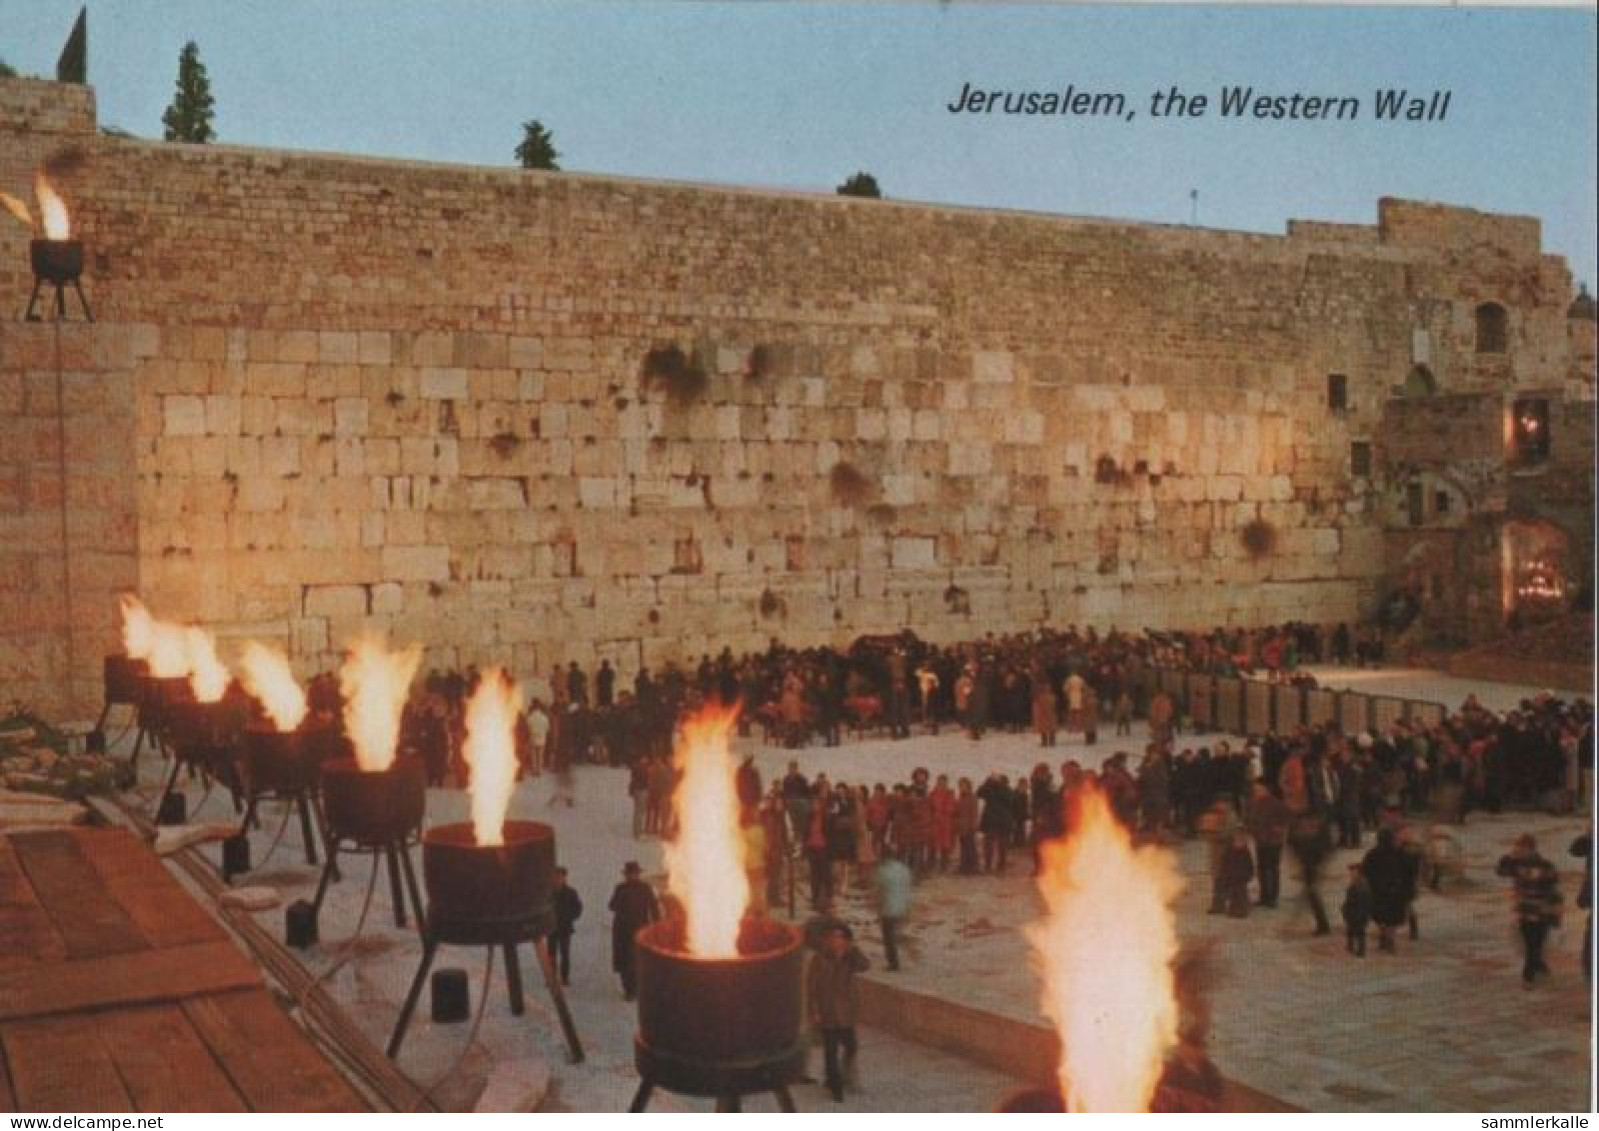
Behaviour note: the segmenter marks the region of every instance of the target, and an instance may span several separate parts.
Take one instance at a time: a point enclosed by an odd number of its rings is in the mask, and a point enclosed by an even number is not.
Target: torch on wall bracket
[[[84,261],[84,249],[81,241],[72,239],[34,238],[30,244],[31,263],[34,276],[34,285],[24,317],[24,321],[35,322],[44,320],[38,309],[41,290],[47,285],[53,288],[56,321],[67,319],[66,289],[69,285],[77,295],[86,321],[94,322],[93,316],[80,282]]]

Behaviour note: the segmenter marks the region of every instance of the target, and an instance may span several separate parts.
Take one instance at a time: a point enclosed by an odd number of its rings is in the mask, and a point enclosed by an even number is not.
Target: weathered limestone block
[[[507,340],[507,364],[514,369],[524,370],[541,368],[544,349],[544,339],[518,335],[510,335]],[[529,399],[537,399],[524,391],[522,397]],[[526,381],[527,375],[523,374],[522,380]]]
[[[466,505],[472,510],[520,510],[527,505],[522,481],[514,478],[477,478],[464,481],[467,487]]]
[[[761,502],[762,494],[760,481],[752,477],[726,476],[714,478],[711,485],[711,503],[717,508],[739,509],[756,507]]]
[[[447,546],[417,545],[392,545],[384,548],[381,557],[383,574],[387,579],[395,581],[444,581],[450,578],[450,552]]]
[[[288,436],[332,436],[334,414],[331,402],[278,397],[275,401],[275,416],[274,433]]]
[[[409,360],[412,365],[423,367],[451,366],[455,364],[454,334],[437,331],[427,331],[414,334],[409,340]]]
[[[466,368],[454,367],[429,367],[421,369],[419,394],[423,399],[459,401],[467,399],[468,393],[468,374]]]
[[[1036,445],[1043,443],[1044,437],[1044,419],[1041,413],[1030,409],[1017,411],[1007,417],[1004,424],[1003,437],[1009,443]]]
[[[587,440],[573,447],[573,472],[580,476],[611,477],[623,470],[624,459],[623,450],[619,442],[611,439]]]
[[[981,384],[1009,384],[1014,382],[1014,357],[1009,351],[993,350],[976,350],[972,356],[972,381]]]
[[[985,475],[990,471],[993,461],[993,450],[991,444],[980,441],[965,441],[963,442],[952,442],[948,445],[945,469],[950,475],[963,476]]]
[[[301,610],[305,616],[334,618],[363,616],[368,613],[370,606],[368,587],[356,585],[314,585],[305,587]]]
[[[242,415],[242,400],[236,395],[210,395],[205,398],[205,430],[208,434],[216,436],[237,436],[241,433]]]
[[[163,423],[163,433],[169,436],[198,436],[206,433],[205,398],[193,395],[176,395],[162,397]]]
[[[358,335],[357,356],[356,360],[362,365],[387,366],[393,363],[393,335],[384,331],[360,331]]]
[[[334,403],[334,431],[339,436],[365,436],[370,430],[370,404],[364,397],[340,397]]]
[[[247,393],[258,396],[280,398],[298,398],[307,395],[306,366],[300,363],[276,361],[251,361],[245,365],[245,389]]]
[[[616,478],[582,477],[577,480],[579,506],[588,509],[598,509],[607,510],[616,508],[619,504],[619,482]]]

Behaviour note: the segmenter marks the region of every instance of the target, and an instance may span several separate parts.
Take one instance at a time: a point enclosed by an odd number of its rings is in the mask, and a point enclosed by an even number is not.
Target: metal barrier
[[[1306,726],[1319,727],[1337,719],[1337,693],[1328,689],[1316,688],[1307,691],[1305,695],[1305,714]]]
[[[1379,733],[1386,733],[1397,723],[1401,722],[1406,718],[1407,701],[1393,697],[1373,697],[1371,704],[1371,718],[1373,728]]]
[[[1276,728],[1273,716],[1272,684],[1251,680],[1244,683],[1244,721],[1246,734],[1260,735],[1274,732]]]
[[[1337,720],[1339,728],[1343,733],[1351,735],[1370,729],[1370,711],[1371,697],[1357,692],[1338,692],[1338,707]]]
[[[1214,677],[1203,673],[1188,673],[1185,680],[1185,708],[1195,732],[1208,732],[1215,727]]]
[[[1245,681],[1234,677],[1222,677],[1215,680],[1216,713],[1215,714],[1217,729],[1227,733],[1244,733],[1243,721],[1244,715],[1244,695]]]
[[[1442,704],[1434,702],[1415,700],[1406,700],[1407,708],[1406,717],[1408,721],[1420,723],[1425,726],[1430,727],[1440,724],[1447,715],[1447,708]]]
[[[1304,725],[1306,715],[1304,688],[1291,684],[1276,684],[1273,691],[1274,722],[1276,730],[1280,733],[1288,732]]]
[[[1367,731],[1384,732],[1402,721],[1434,727],[1446,717],[1449,708],[1438,702],[1270,682],[1265,680],[1212,675],[1169,668],[1146,668],[1139,681],[1152,695],[1157,688],[1171,695],[1181,712],[1194,719],[1207,719],[1217,731],[1233,734],[1291,733],[1302,726],[1314,728],[1333,723],[1346,735]]]

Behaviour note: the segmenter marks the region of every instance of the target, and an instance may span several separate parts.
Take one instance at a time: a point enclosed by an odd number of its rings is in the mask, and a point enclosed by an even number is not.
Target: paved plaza
[[[1213,942],[1216,956],[1212,1056],[1225,1075],[1295,1106],[1317,1111],[1572,1110],[1589,1106],[1591,1000],[1578,966],[1583,920],[1574,905],[1581,869],[1566,847],[1585,826],[1584,817],[1514,813],[1473,816],[1447,831],[1465,868],[1418,902],[1420,939],[1401,941],[1398,955],[1347,956],[1340,931],[1317,939],[1286,864],[1283,905],[1237,920],[1208,916],[1204,852],[1199,841],[1174,844],[1188,882],[1177,908],[1182,937]],[[550,807],[551,778],[530,779],[518,787],[511,815],[550,822],[556,830],[559,856],[586,904],[575,941],[571,1004],[588,1055],[583,1065],[568,1065],[547,993],[523,953],[530,1013],[511,1018],[499,965],[483,1019],[469,1048],[469,1024],[433,1025],[424,998],[399,1063],[446,1108],[511,1107],[537,1102],[546,1110],[624,1111],[638,1083],[630,1052],[635,1016],[610,969],[607,900],[626,859],[638,858],[649,877],[661,878],[660,842],[632,839],[624,770],[581,767],[575,807]],[[1020,929],[1040,911],[1023,854],[1004,877],[934,876],[917,886],[910,932],[914,956],[902,973],[886,974],[868,892],[848,890],[843,905],[876,969],[866,976],[1040,1025],[1037,983]],[[906,780],[916,765],[955,776],[1027,772],[1036,762],[1095,761],[1142,744],[1141,724],[1130,741],[1109,739],[1090,749],[1073,740],[1043,752],[1030,735],[991,735],[976,743],[950,731],[897,742],[875,739],[793,751],[740,739],[768,782],[795,756],[805,771],[852,783]],[[350,944],[368,885],[365,861],[350,864],[323,914],[322,943],[303,955],[312,972],[331,971],[325,983],[374,1043],[385,1043],[421,951],[414,933],[395,928],[381,878],[358,943]],[[858,1088],[846,1095],[844,1109],[864,1111],[985,1111],[1021,1081],[926,1046],[865,1030]],[[1522,991],[1506,881],[1492,875],[1495,861],[1524,830],[1561,869],[1568,918],[1551,942],[1552,979]],[[286,902],[311,896],[317,872],[302,862],[295,825],[263,863],[279,824],[271,808],[253,840],[257,870],[244,882],[277,887]],[[1470,690],[1489,705],[1504,706],[1536,691],[1447,680],[1424,673],[1339,673],[1363,689],[1456,703]],[[487,952],[478,948],[444,948],[438,964],[467,970],[476,1005]],[[430,825],[465,818],[466,794],[448,789],[429,796]],[[1358,855],[1341,851],[1328,869],[1322,893],[1336,920],[1345,863]],[[708,1111],[710,1104],[656,1093],[654,1109]],[[821,1088],[795,1090],[802,1111],[832,1106]],[[259,913],[260,922],[281,938],[282,908]],[[198,819],[221,819],[225,803],[212,796]]]

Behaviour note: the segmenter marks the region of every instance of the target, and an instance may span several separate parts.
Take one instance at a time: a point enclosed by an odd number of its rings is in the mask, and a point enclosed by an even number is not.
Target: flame
[[[17,219],[31,230],[34,225],[32,215],[25,202],[7,193],[0,192],[0,204]]]
[[[231,680],[231,674],[217,655],[214,638],[208,631],[196,625],[184,629],[184,638],[188,659],[190,685],[198,701],[202,703],[215,703],[222,699]]]
[[[295,731],[309,711],[305,693],[295,679],[286,656],[280,651],[250,640],[245,645],[240,659],[241,679],[245,690],[259,701],[278,731],[285,733]]]
[[[39,206],[45,238],[52,240],[66,240],[70,238],[70,226],[67,208],[64,202],[42,172],[38,172],[35,179],[35,195]]]
[[[736,958],[739,928],[750,898],[749,880],[744,867],[744,841],[740,833],[735,768],[729,749],[729,736],[739,711],[714,705],[684,723],[684,740],[675,752],[675,761],[683,777],[672,798],[680,829],[676,842],[664,846],[670,892],[680,900],[686,913],[686,941],[689,954],[703,958]]]
[[[484,673],[466,708],[463,754],[470,769],[469,787],[472,819],[476,843],[481,846],[503,845],[503,827],[516,777],[515,726],[523,704],[520,690],[508,674],[496,667]]]
[[[148,661],[151,675],[158,678],[178,678],[190,675],[193,669],[186,630],[178,624],[157,620],[136,596],[125,594],[119,598],[123,620],[122,636],[125,650],[131,659]]]
[[[1179,1014],[1172,966],[1179,949],[1171,905],[1183,884],[1171,854],[1156,848],[1133,849],[1127,832],[1115,820],[1102,793],[1090,786],[1079,794],[1075,828],[1068,838],[1042,844],[1043,868],[1038,883],[1047,907],[1047,917],[1026,930],[1044,977],[1043,1012],[1056,1023],[1062,1046],[1058,1080],[1067,1111],[1089,1113],[1146,1112],[1159,1082],[1167,1052],[1177,1043]]]
[[[421,646],[414,644],[399,652],[390,652],[381,641],[364,637],[352,646],[340,674],[341,690],[345,700],[344,719],[362,772],[388,771],[396,759],[401,716],[408,694],[408,689],[422,658]]]

